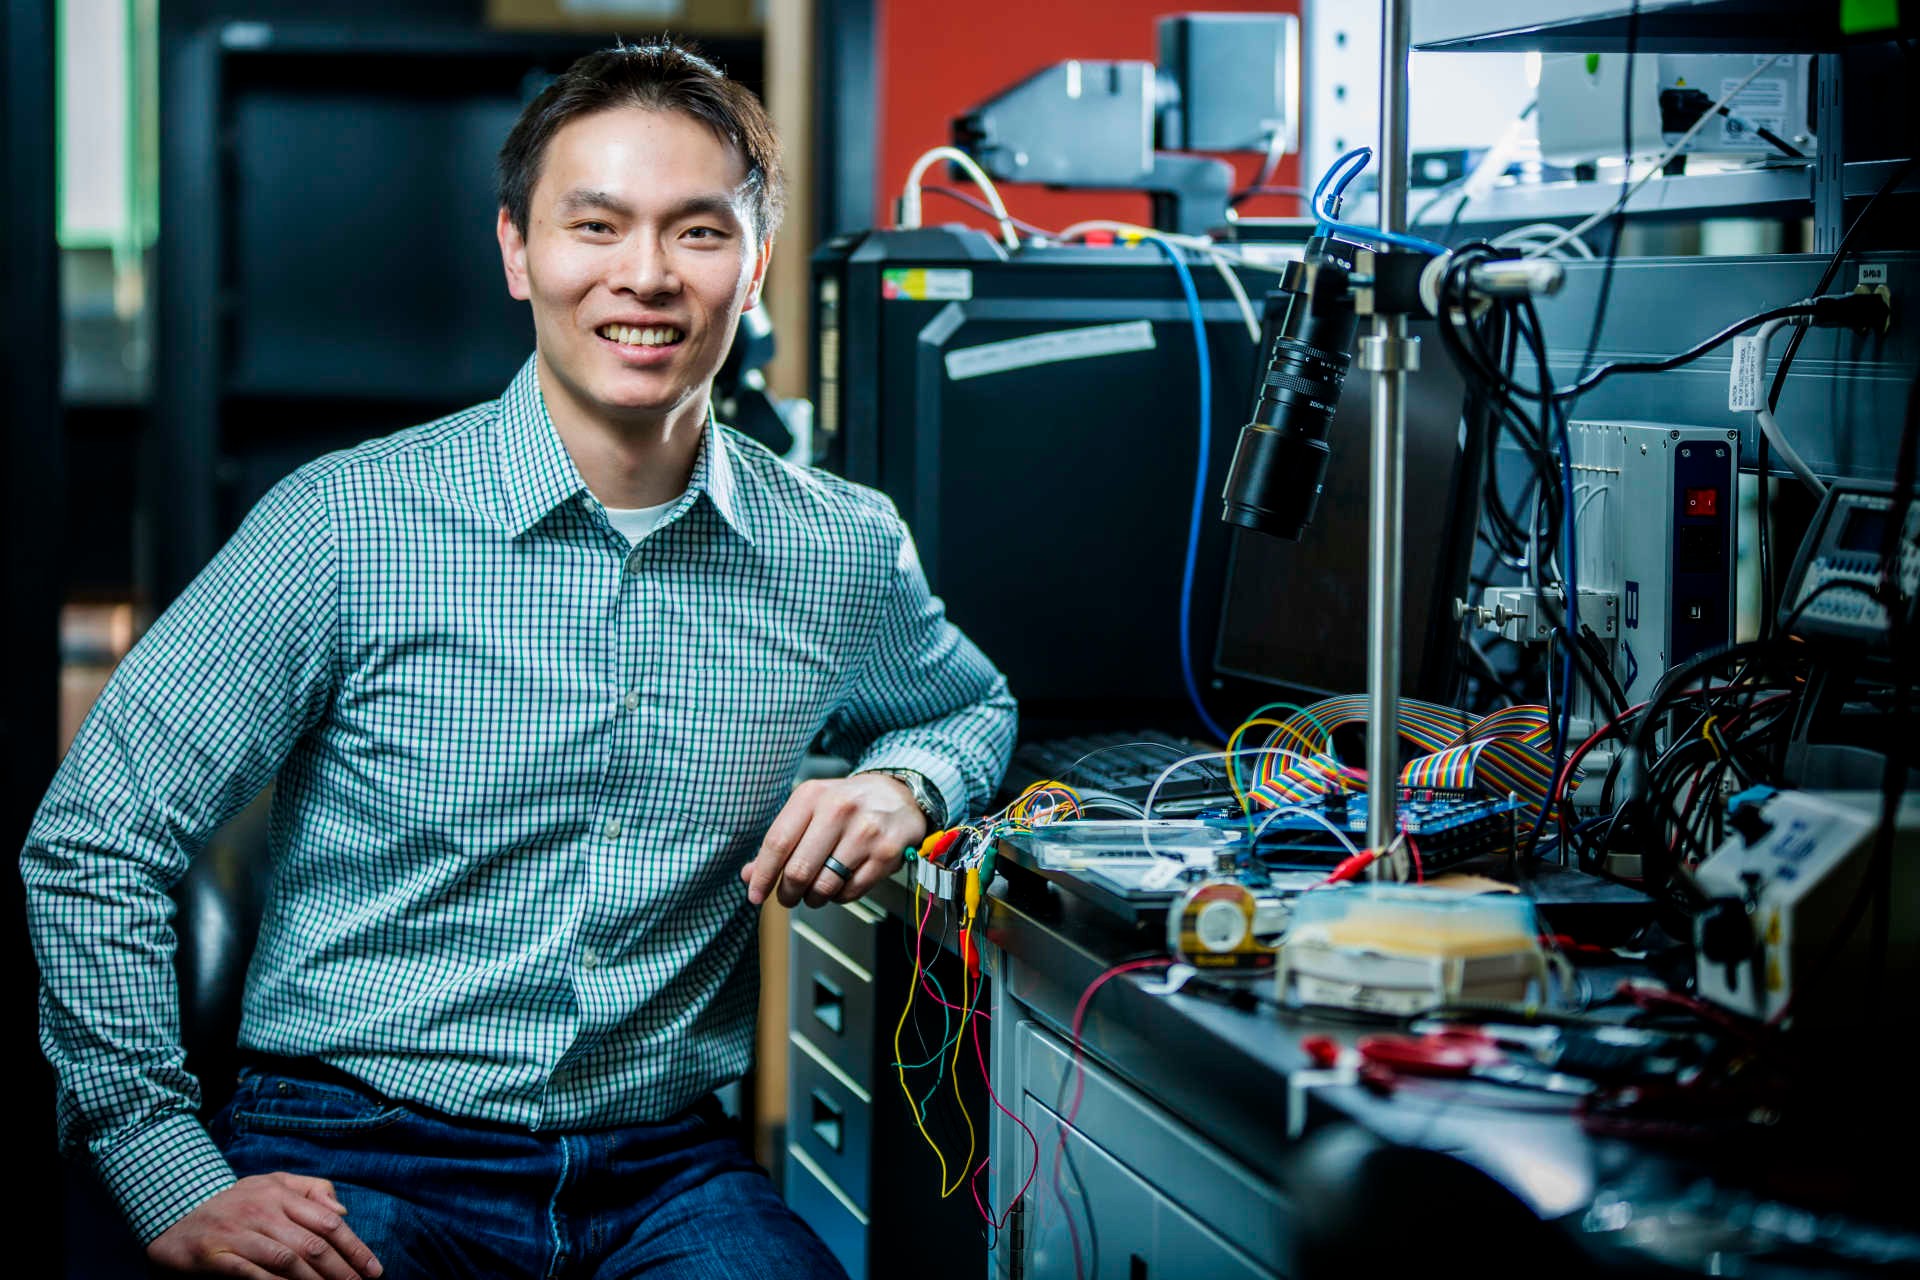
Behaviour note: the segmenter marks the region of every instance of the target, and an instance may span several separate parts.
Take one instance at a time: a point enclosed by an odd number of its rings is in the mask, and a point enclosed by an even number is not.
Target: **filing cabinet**
[[[910,1257],[915,1277],[979,1280],[986,1270],[983,1223],[965,1186],[943,1199],[940,1195],[940,1166],[918,1131],[914,1108],[901,1093],[892,1044],[912,976],[911,937],[899,920],[864,902],[793,912],[790,925],[786,1196],[856,1280],[893,1276]],[[975,1164],[987,1154],[988,1106],[969,1038],[961,1047],[959,1083],[979,1136]],[[928,1125],[955,1157],[957,1111],[949,1076],[928,1108]],[[959,957],[928,938],[922,955],[944,991],[959,992]],[[909,1032],[910,1062],[927,1056]],[[988,1046],[989,1024],[984,1016],[977,1023],[983,1050]],[[957,1131],[959,1152],[965,1149],[965,1130]],[[978,999],[984,1012],[990,1002],[983,991]]]

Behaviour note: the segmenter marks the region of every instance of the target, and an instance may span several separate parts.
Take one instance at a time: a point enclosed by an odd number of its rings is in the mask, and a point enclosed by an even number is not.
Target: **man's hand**
[[[382,1275],[382,1267],[370,1249],[346,1225],[341,1215],[347,1212],[327,1180],[280,1172],[244,1178],[206,1201],[155,1239],[146,1249],[149,1261],[176,1271],[242,1276],[254,1280],[285,1276],[294,1280],[358,1280]]]
[[[759,906],[774,890],[783,904],[791,908],[803,898],[812,907],[858,899],[899,866],[905,849],[927,836],[926,820],[905,783],[886,775],[862,774],[847,778],[800,783],[767,832],[757,857],[740,870],[752,903]],[[848,869],[846,878],[824,865],[830,856]]]

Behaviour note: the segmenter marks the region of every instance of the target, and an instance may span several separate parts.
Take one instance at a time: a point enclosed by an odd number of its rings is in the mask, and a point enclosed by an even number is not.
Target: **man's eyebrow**
[[[630,217],[634,212],[632,206],[621,198],[603,190],[584,188],[576,188],[563,195],[557,203],[557,211],[564,215],[587,210],[599,210]]]
[[[728,220],[739,220],[739,211],[735,200],[730,194],[710,193],[690,197],[677,203],[667,211],[667,221],[676,221],[695,215],[705,215]]]
[[[626,218],[637,217],[637,211],[629,202],[607,191],[587,188],[578,188],[565,193],[556,204],[557,212],[564,216],[583,211],[604,211]],[[704,215],[739,221],[739,213],[735,199],[730,194],[710,193],[688,197],[664,211],[665,221],[677,221],[691,216]]]

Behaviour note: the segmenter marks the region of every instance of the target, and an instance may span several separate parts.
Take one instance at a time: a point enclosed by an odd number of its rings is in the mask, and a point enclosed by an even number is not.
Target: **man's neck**
[[[541,360],[541,390],[549,414],[565,448],[591,493],[606,507],[618,509],[653,507],[672,501],[686,490],[695,464],[707,418],[710,390],[658,419],[609,420],[580,406]]]

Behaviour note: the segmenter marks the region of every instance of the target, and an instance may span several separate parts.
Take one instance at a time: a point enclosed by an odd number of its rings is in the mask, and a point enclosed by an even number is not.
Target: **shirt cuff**
[[[191,1114],[175,1113],[141,1127],[94,1154],[96,1172],[144,1247],[188,1214],[191,1210],[237,1182],[236,1175],[202,1123]]]
[[[968,789],[960,769],[941,756],[928,750],[900,744],[891,744],[860,759],[853,772],[885,768],[907,769],[923,774],[939,793],[944,803],[946,824],[951,827],[967,816]]]

